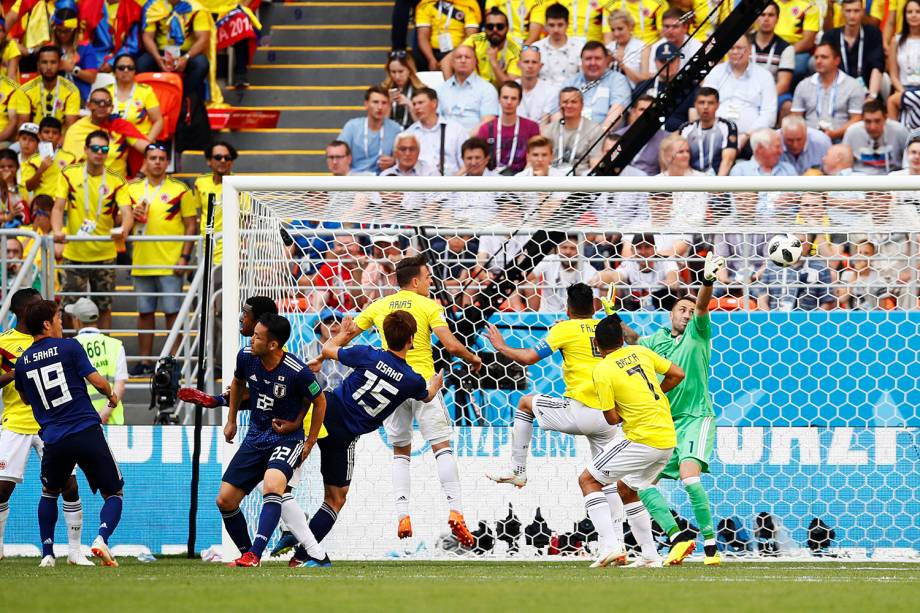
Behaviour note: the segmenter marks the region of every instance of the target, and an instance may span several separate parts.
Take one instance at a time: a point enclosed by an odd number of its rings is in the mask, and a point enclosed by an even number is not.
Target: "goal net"
[[[224,382],[229,380],[241,340],[236,323],[242,301],[254,293],[273,297],[295,328],[287,349],[306,359],[319,354],[319,335],[348,313],[357,314],[370,302],[395,291],[394,262],[407,255],[426,253],[436,280],[432,289],[457,337],[485,360],[481,374],[473,377],[461,362],[435,349],[435,357],[449,374],[443,396],[455,425],[453,444],[460,471],[465,519],[478,538],[474,550],[460,549],[448,533],[448,511],[429,444],[414,432],[410,508],[415,535],[410,541],[397,541],[389,449],[383,429],[359,439],[349,499],[325,543],[333,559],[402,557],[535,558],[585,555],[597,542],[592,525],[587,521],[577,478],[590,459],[585,437],[535,428],[530,448],[527,485],[522,490],[489,481],[484,474],[510,467],[513,416],[522,394],[564,395],[560,354],[524,368],[498,356],[482,334],[485,324],[495,324],[513,346],[534,347],[565,314],[566,287],[578,281],[594,286],[599,299],[612,283],[618,312],[641,335],[670,325],[670,308],[679,294],[698,292],[706,252],[722,255],[728,262],[711,301],[713,330],[710,389],[715,412],[716,442],[704,480],[723,554],[754,558],[784,556],[916,557],[920,535],[920,444],[918,257],[920,253],[920,176],[878,177],[486,177],[482,178],[232,177],[225,179],[222,356]],[[311,516],[323,502],[318,448],[308,459],[295,497]],[[766,245],[775,234],[800,236],[805,253],[797,265],[782,268],[767,258]],[[667,479],[659,486],[682,527],[692,534],[698,525],[684,490]],[[244,506],[250,526],[255,526],[261,498],[251,495]],[[326,386],[336,385],[344,374],[328,364],[321,377]],[[370,331],[353,342],[379,345],[379,339]]]

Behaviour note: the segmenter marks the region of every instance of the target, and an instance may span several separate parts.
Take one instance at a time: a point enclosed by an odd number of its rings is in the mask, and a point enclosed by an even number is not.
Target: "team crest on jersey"
[[[286,385],[279,383],[275,383],[273,387],[273,393],[275,397],[279,399],[285,397],[286,393]]]

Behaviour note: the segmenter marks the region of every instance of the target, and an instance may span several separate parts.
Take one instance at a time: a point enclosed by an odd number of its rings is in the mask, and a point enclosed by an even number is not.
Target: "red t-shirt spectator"
[[[517,122],[509,126],[502,125],[500,132],[497,128],[502,119],[497,118],[479,127],[478,137],[485,139],[491,146],[493,167],[499,171],[509,166],[512,172],[517,173],[526,168],[526,152],[529,139],[540,134],[539,124],[531,120],[518,117]],[[500,154],[496,153],[500,146]]]

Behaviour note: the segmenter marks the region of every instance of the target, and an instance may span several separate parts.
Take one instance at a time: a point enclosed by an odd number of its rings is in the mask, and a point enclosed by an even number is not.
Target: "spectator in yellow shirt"
[[[492,8],[485,17],[484,32],[472,35],[462,42],[462,46],[467,46],[473,49],[477,59],[479,76],[497,88],[505,81],[514,80],[520,77],[520,70],[518,66],[521,50],[521,46],[513,40],[508,38],[508,32],[509,24],[508,19],[502,11],[497,8]],[[453,72],[451,63],[445,59],[442,63],[442,71],[447,79],[452,76]]]
[[[123,53],[115,58],[112,65],[115,82],[107,88],[112,97],[113,103],[112,116],[126,120],[134,125],[146,138],[151,143],[156,142],[165,125],[159,102],[151,86],[144,83],[138,83],[134,80],[137,73],[137,64],[131,54]]]
[[[484,9],[487,14],[492,8],[496,7],[505,12],[510,21],[509,34],[514,41],[523,45],[528,45],[540,39],[543,34],[542,21],[536,21],[532,18],[542,14],[541,8],[553,3],[542,0],[486,0]]]
[[[121,221],[119,236],[122,241],[129,235],[133,226],[133,216],[123,177],[105,167],[105,162],[109,152],[110,138],[107,132],[98,129],[85,138],[85,163],[72,165],[63,169],[52,215],[52,224],[55,242],[66,242],[63,254],[65,265],[93,265],[90,269],[63,269],[63,292],[77,294],[62,297],[64,306],[74,303],[89,285],[94,295],[90,298],[99,306],[100,314],[99,324],[102,329],[111,329],[111,302],[115,287],[115,270],[116,247],[111,239],[119,214]],[[67,236],[94,239],[87,241],[67,241]]]
[[[172,327],[182,303],[183,281],[195,246],[195,242],[159,241],[134,242],[132,275],[138,298],[138,329],[152,332],[139,334],[139,351],[142,356],[151,356],[153,351],[153,331],[156,323],[156,311],[163,311],[167,329]],[[195,236],[198,230],[195,200],[191,190],[182,182],[167,175],[166,170],[169,164],[169,153],[165,145],[150,144],[145,153],[145,178],[132,181],[126,187],[135,220],[134,236]],[[145,359],[135,365],[130,374],[139,375],[153,373],[153,360]]]
[[[214,25],[210,14],[195,2],[172,0],[153,0],[145,6],[144,22],[146,26],[142,38],[144,53],[137,59],[138,72],[174,72],[183,75],[184,90],[197,92],[205,100],[205,86],[208,81],[210,65],[208,58],[210,47],[210,39]]]
[[[474,0],[422,0],[416,9],[415,18],[415,26],[418,39],[419,50],[428,63],[428,70],[440,70],[439,61],[457,46],[467,37],[478,32],[481,15],[478,3]]]
[[[39,126],[39,147],[42,142],[50,143],[53,148],[51,156],[43,156],[39,151],[29,157],[22,166],[22,182],[27,192],[33,196],[43,194],[53,197],[56,193],[62,170],[68,166],[76,162],[76,157],[60,148],[62,126],[60,121],[53,117],[45,117]]]
[[[222,196],[222,177],[232,174],[233,165],[238,156],[237,150],[228,142],[218,141],[205,151],[205,156],[211,172],[200,176],[194,182],[194,192],[201,215],[201,222],[200,231],[203,236],[205,232],[206,218],[209,197],[213,194],[216,200],[214,215],[214,232],[219,235],[222,231],[222,209],[220,205]],[[219,238],[215,240],[212,263],[215,267],[222,263],[222,242]]]
[[[40,74],[23,85],[22,90],[29,100],[31,121],[38,124],[45,116],[55,117],[63,123],[65,130],[79,118],[81,98],[79,90],[71,81],[59,76],[61,57],[61,51],[59,47],[47,45],[38,50],[38,69]]]
[[[816,42],[817,33],[821,28],[821,17],[820,10],[816,4],[810,0],[776,0],[779,10],[779,16],[775,30],[776,34],[793,46],[796,54],[796,63],[794,73],[794,84],[810,74],[809,61]]]
[[[0,18],[0,75],[4,76],[18,83],[19,77],[19,64],[21,52],[16,41],[8,37],[5,24]]]
[[[15,82],[6,77],[0,77],[0,143],[10,141],[17,132],[20,124],[28,119],[30,112],[30,106],[29,101]]]

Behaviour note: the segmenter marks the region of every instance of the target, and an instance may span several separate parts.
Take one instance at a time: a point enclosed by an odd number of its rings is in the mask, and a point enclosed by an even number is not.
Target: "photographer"
[[[93,301],[87,298],[81,298],[74,303],[65,307],[65,312],[72,317],[77,334],[76,339],[84,348],[91,364],[108,382],[120,402],[113,408],[108,405],[108,400],[89,383],[87,389],[90,399],[104,424],[113,425],[124,425],[124,409],[122,401],[124,397],[129,376],[125,350],[121,341],[104,334],[94,325],[99,320],[99,309]]]

